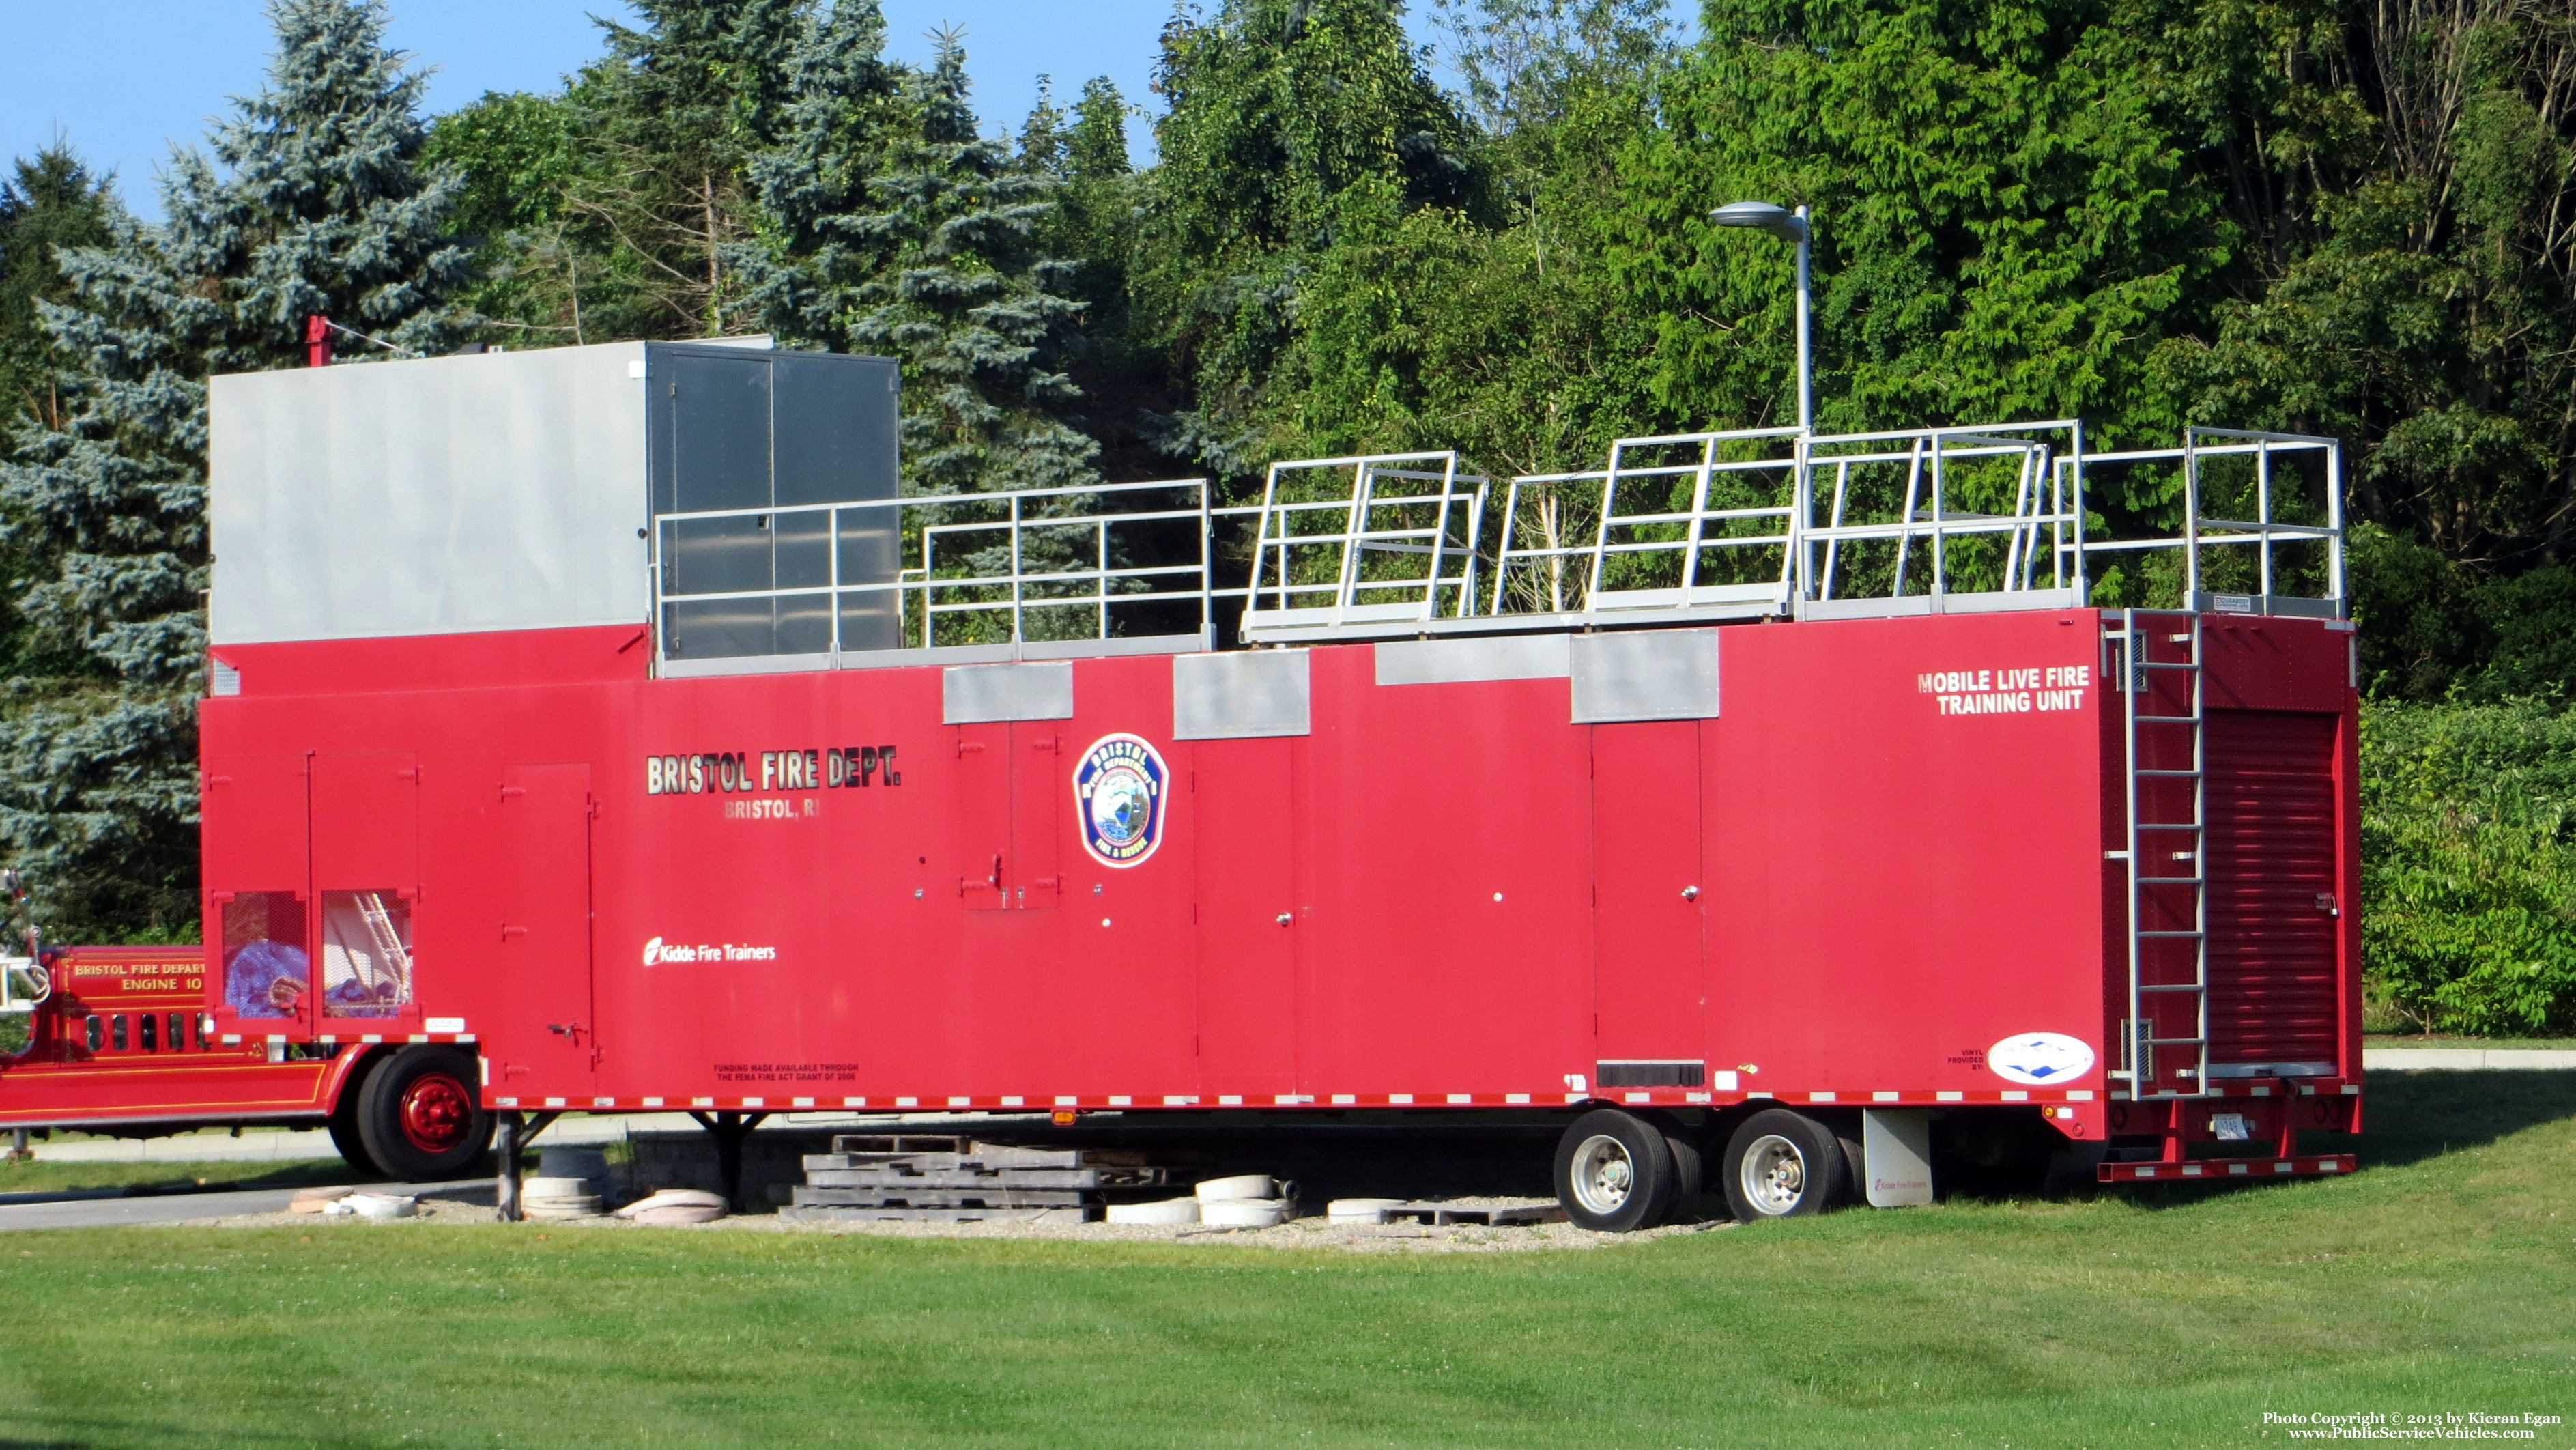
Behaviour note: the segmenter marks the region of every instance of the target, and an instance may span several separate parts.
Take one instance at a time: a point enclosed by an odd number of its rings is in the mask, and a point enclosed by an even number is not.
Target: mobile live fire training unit
[[[2299,1134],[2360,1124],[2354,667],[2333,440],[2195,429],[2172,449],[2096,452],[2071,421],[1838,436],[1780,429],[1622,440],[1599,471],[1488,482],[1446,452],[1276,464],[1257,504],[1217,508],[1200,479],[946,498],[898,491],[893,363],[741,346],[639,343],[220,377],[212,381],[210,675],[202,711],[204,948],[57,950],[8,974],[30,1043],[0,1074],[0,1123],[143,1133],[212,1122],[329,1122],[350,1159],[416,1179],[455,1174],[526,1114],[691,1111],[720,1135],[780,1111],[1216,1114],[1561,1118],[1557,1192],[1579,1224],[1651,1225],[1707,1180],[1743,1218],[1929,1201],[1935,1160],[2149,1180],[2348,1172],[2351,1158],[2301,1153]],[[2154,500],[2182,531],[2150,538],[2117,523]]]

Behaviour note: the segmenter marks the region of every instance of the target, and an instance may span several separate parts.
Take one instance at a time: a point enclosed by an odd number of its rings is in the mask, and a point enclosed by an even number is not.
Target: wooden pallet
[[[875,1188],[808,1187],[794,1188],[791,1202],[800,1207],[1022,1208],[1027,1207],[1071,1207],[1083,1205],[1086,1196],[1078,1189],[1019,1189],[975,1187],[942,1190],[913,1187]]]
[[[1161,1171],[1152,1166],[1143,1152],[1118,1150],[1033,1148],[972,1142],[958,1148],[889,1150],[848,1146],[855,1144],[923,1141],[914,1138],[876,1139],[844,1135],[835,1138],[833,1152],[804,1156],[802,1163],[808,1171],[860,1167],[892,1162],[908,1162],[927,1167],[972,1167],[984,1170],[1093,1168]]]
[[[1499,1206],[1474,1206],[1425,1201],[1398,1205],[1382,1210],[1382,1222],[1418,1222],[1437,1226],[1456,1225],[1476,1225],[1497,1226],[1564,1222],[1567,1215],[1561,1206],[1553,1203]]]
[[[885,1164],[853,1169],[809,1169],[805,1176],[808,1185],[815,1188],[1004,1189],[1092,1189],[1106,1186],[1100,1170],[1082,1169],[1050,1170],[1005,1170],[997,1172],[950,1171],[906,1171],[904,1166]]]
[[[887,1222],[958,1223],[1077,1223],[1097,1221],[1101,1211],[1097,1205],[991,1209],[953,1208],[896,1208],[792,1207],[780,1210],[781,1222],[825,1225]]]

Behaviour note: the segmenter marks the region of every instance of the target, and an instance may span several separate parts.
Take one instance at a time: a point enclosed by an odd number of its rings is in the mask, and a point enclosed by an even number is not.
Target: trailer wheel
[[[385,1171],[407,1181],[438,1181],[459,1177],[486,1151],[495,1123],[477,1102],[475,1061],[469,1054],[450,1046],[417,1045],[405,1048],[370,1072],[359,1093],[358,1130],[367,1155]]]
[[[1660,1223],[1672,1204],[1677,1176],[1669,1142],[1659,1128],[1619,1109],[1598,1109],[1577,1118],[1561,1139],[1555,1155],[1555,1180],[1558,1199],[1575,1225],[1595,1232],[1626,1232]]]
[[[368,1076],[382,1063],[378,1061],[360,1063],[344,1085],[328,1122],[328,1131],[335,1147],[355,1174],[364,1177],[380,1176],[385,1170],[368,1153],[359,1127],[360,1107]]]
[[[1722,1162],[1722,1187],[1729,1206],[1739,1223],[1820,1213],[1840,1203],[1851,1172],[1836,1134],[1824,1124],[1796,1112],[1775,1108],[1758,1112],[1738,1126],[1729,1141]]]

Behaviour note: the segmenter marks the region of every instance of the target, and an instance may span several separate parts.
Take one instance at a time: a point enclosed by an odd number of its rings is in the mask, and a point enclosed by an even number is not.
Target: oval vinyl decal
[[[2079,1079],[2091,1070],[2097,1058],[2092,1048],[2080,1039],[2065,1034],[2042,1032],[2013,1035],[1995,1043],[1986,1054],[1986,1065],[2009,1081],[2034,1085],[2053,1085]]]

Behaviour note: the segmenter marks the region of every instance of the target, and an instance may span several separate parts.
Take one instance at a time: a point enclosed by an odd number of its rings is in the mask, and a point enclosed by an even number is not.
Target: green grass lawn
[[[2400,1075],[2374,1082],[2365,1171],[2348,1179],[2255,1186],[2172,1186],[2046,1202],[1970,1202],[1687,1235],[1587,1252],[1433,1255],[883,1239],[804,1234],[337,1225],[271,1230],[91,1230],[0,1235],[0,1266],[17,1308],[0,1334],[0,1446],[753,1446],[2206,1446],[2286,1443],[2262,1413],[2576,1413],[2576,1075],[2503,1072]],[[2563,1423],[2524,1443],[2571,1444]]]
[[[362,1181],[341,1159],[299,1160],[125,1161],[47,1161],[40,1158],[28,1162],[0,1163],[0,1194],[114,1188],[148,1192],[294,1187]]]

